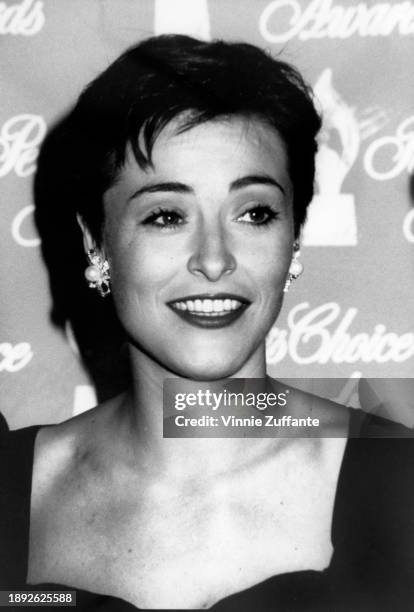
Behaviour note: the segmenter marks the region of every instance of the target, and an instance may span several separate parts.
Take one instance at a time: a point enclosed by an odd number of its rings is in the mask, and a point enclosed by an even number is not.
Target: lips
[[[181,318],[187,322],[197,327],[218,329],[218,328],[227,326],[235,322],[243,313],[250,304],[245,298],[238,295],[221,293],[221,294],[198,295],[186,296],[170,302],[167,305]]]

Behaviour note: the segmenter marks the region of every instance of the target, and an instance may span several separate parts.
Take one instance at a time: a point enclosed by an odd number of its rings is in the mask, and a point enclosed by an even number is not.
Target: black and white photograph
[[[414,0],[4,0],[0,10],[0,608],[37,607],[97,612],[148,610],[213,610],[219,612],[406,612],[414,609],[414,82]]]

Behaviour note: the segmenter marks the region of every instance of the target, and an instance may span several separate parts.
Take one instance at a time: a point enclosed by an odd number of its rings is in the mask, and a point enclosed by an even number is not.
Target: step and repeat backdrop
[[[33,182],[39,148],[49,128],[71,107],[84,86],[130,45],[154,33],[184,33],[205,39],[218,38],[247,41],[262,47],[297,66],[314,89],[323,117],[315,195],[303,233],[301,257],[306,270],[287,295],[282,313],[268,336],[267,353],[270,375],[282,379],[306,378],[313,391],[321,378],[336,380],[335,394],[342,402],[358,404],[358,394],[392,417],[410,424],[414,423],[414,295],[414,81],[412,62],[414,54],[414,1],[391,2],[340,0],[133,0],[8,0],[0,2],[0,220],[0,408],[12,428],[37,423],[58,422],[89,408],[96,402],[96,392],[81,362],[68,326],[65,331],[54,326],[50,317],[52,301],[48,277],[34,220]],[[72,256],[63,248],[56,253],[56,266]]]

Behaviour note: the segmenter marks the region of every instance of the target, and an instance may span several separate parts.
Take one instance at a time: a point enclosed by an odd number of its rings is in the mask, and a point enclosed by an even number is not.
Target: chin
[[[226,378],[236,377],[245,364],[247,360],[219,358],[215,357],[208,358],[201,356],[199,359],[193,359],[189,362],[186,360],[179,364],[175,363],[171,368],[178,375],[185,378],[204,382],[219,380]]]

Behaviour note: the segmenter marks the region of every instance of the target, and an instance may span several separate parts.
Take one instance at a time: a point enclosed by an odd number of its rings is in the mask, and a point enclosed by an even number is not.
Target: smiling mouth
[[[202,295],[185,297],[169,302],[167,305],[181,318],[194,326],[206,328],[218,328],[228,326],[237,320],[249,306],[250,302],[240,296],[229,294],[218,294],[208,296]]]

